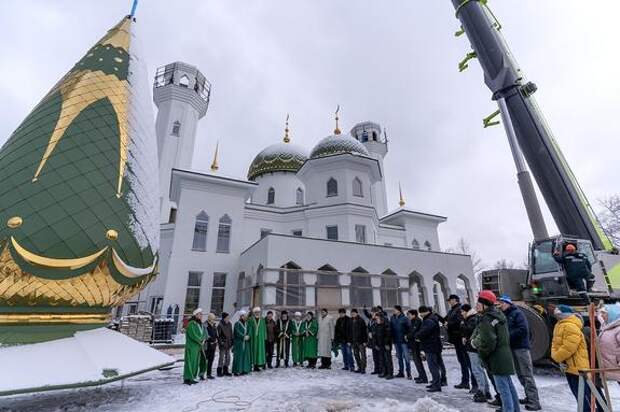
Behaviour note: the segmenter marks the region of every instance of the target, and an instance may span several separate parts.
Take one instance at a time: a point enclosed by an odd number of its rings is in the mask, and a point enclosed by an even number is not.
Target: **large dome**
[[[247,176],[249,180],[253,180],[257,177],[265,173],[281,171],[297,172],[308,158],[307,153],[304,149],[296,145],[282,142],[269,146],[260,152],[254,159],[250,166]]]
[[[371,156],[364,145],[350,135],[348,134],[338,134],[336,135],[331,135],[319,141],[313,149],[310,155],[310,158],[316,158],[345,153],[356,154],[366,156]]]

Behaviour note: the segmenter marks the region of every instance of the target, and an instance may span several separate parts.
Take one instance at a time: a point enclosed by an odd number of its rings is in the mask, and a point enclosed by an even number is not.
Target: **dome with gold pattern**
[[[257,154],[250,166],[248,173],[248,179],[253,180],[257,177],[265,173],[283,171],[296,173],[301,167],[307,159],[307,152],[303,148],[293,144],[281,142],[269,146]]]
[[[121,304],[141,290],[156,275],[159,244],[157,161],[155,134],[146,70],[138,49],[133,31],[134,19],[128,16],[124,18],[87,52],[85,56],[54,86],[18,127],[0,150],[0,336],[0,343],[11,341],[10,334],[18,326],[59,324],[98,325],[107,322],[111,308]]]

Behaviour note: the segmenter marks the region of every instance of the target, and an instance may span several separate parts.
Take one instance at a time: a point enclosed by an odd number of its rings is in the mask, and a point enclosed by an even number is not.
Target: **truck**
[[[520,292],[520,303],[529,322],[531,331],[532,357],[536,362],[548,356],[553,324],[552,316],[554,304],[567,304],[573,306],[578,312],[586,313],[587,309],[582,296],[569,288],[564,267],[553,256],[562,254],[566,245],[573,244],[591,263],[593,276],[587,292],[588,299],[595,302],[611,303],[620,300],[620,258],[617,247],[610,241],[561,151],[534,97],[538,87],[526,78],[509,48],[501,31],[502,26],[488,5],[488,0],[450,0],[461,26],[456,35],[467,35],[472,49],[458,66],[463,71],[471,59],[478,59],[483,70],[485,83],[499,107],[495,113],[484,120],[484,127],[500,123],[492,120],[500,114],[506,131],[517,170],[518,181],[534,238],[529,247],[527,272],[521,273],[482,273],[482,287],[496,285],[495,291],[516,290]],[[560,233],[554,236],[548,235],[529,173],[528,165]]]

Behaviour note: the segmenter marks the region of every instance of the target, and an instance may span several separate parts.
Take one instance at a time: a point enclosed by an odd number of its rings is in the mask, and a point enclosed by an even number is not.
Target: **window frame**
[[[331,177],[327,180],[326,187],[326,197],[337,197],[338,195],[338,182],[335,178]]]
[[[209,225],[210,218],[206,212],[202,211],[195,218],[194,232],[193,237],[192,246],[191,250],[197,252],[207,252]],[[204,233],[204,238],[200,239],[196,236],[199,236],[199,233]],[[202,240],[202,245],[198,244]],[[202,228],[199,228],[199,225],[202,225]]]
[[[226,214],[220,218],[218,226],[218,233],[216,245],[216,253],[226,253],[226,254],[230,253],[230,249],[232,230],[232,219]],[[220,244],[224,238],[223,229],[228,231],[228,236],[226,242],[225,248],[222,248]]]
[[[184,315],[190,315],[194,310],[200,306],[201,291],[202,283],[203,272],[195,271],[188,271],[188,278],[186,288],[186,292],[184,306]],[[197,293],[194,297],[196,302],[194,307],[188,307],[190,296],[190,291],[192,291],[192,294]],[[196,276],[198,280],[197,282],[192,282],[192,275]],[[198,284],[191,284],[196,283]]]
[[[364,198],[363,182],[360,178],[356,176],[353,180],[352,183],[352,192],[354,197]]]
[[[180,137],[180,132],[181,122],[177,120],[174,123],[173,121],[172,129],[170,134],[173,136],[178,137]]]
[[[355,224],[354,228],[355,230],[356,241],[357,243],[366,244],[367,242],[367,234],[366,225],[359,224]],[[361,234],[363,239],[361,241],[359,235]],[[361,229],[361,232],[358,233],[358,229]]]
[[[267,197],[266,204],[269,205],[275,204],[275,189],[272,187],[270,187],[267,192]]]
[[[304,203],[304,190],[300,187],[299,186],[296,190],[296,205],[303,205]]]
[[[339,234],[338,225],[327,225],[326,228],[326,238],[329,240],[339,241]],[[335,227],[335,238],[330,238],[330,229],[334,229]]]
[[[217,315],[215,316],[220,316],[223,311],[225,302],[225,295],[227,279],[228,273],[224,272],[214,272],[213,277],[212,287],[211,294],[211,312]],[[217,276],[223,277],[223,281],[222,285],[216,284]],[[216,301],[216,291],[217,295],[221,294],[221,298],[221,302],[218,300],[218,306],[215,306]],[[220,299],[220,296],[217,296],[217,300]]]

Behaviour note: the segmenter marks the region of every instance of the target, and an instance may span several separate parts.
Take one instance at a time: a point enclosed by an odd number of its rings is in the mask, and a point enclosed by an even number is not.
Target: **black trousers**
[[[440,389],[441,387],[443,378],[446,374],[442,374],[442,368],[443,360],[440,353],[429,352],[425,352],[428,366],[430,373],[432,378],[430,384],[432,388]]]
[[[441,353],[438,353],[438,358],[440,369],[441,377],[441,381],[442,385],[448,384],[447,383],[447,374],[446,369],[443,358]]]
[[[383,362],[382,361],[382,355],[378,348],[377,347],[373,345],[372,348],[373,364],[374,370],[372,370],[378,374],[382,374],[383,373],[382,366]]]
[[[272,362],[274,350],[275,342],[273,342],[265,341],[266,359],[267,367],[272,367]]]
[[[287,368],[289,364],[290,348],[290,339],[283,338],[277,341],[277,356],[276,358],[277,366],[279,366],[281,360],[284,360],[284,364]]]
[[[209,344],[205,349],[206,365],[206,372],[207,376],[212,376],[212,370],[214,358],[216,347],[216,345]]]
[[[411,351],[411,356],[418,374],[418,376],[417,377],[424,380],[428,380],[424,365],[422,361],[421,354],[421,352],[418,345],[414,345]]]
[[[469,357],[467,353],[466,348],[462,343],[455,344],[455,348],[457,359],[460,365],[461,373],[461,384],[469,384],[470,380],[469,377],[470,377],[471,369]]]
[[[331,357],[321,357],[321,364],[320,368],[325,369],[331,368]]]
[[[380,348],[382,363],[382,369],[383,375],[388,376],[393,376],[393,369],[392,350],[391,346],[387,347],[383,346]]]

